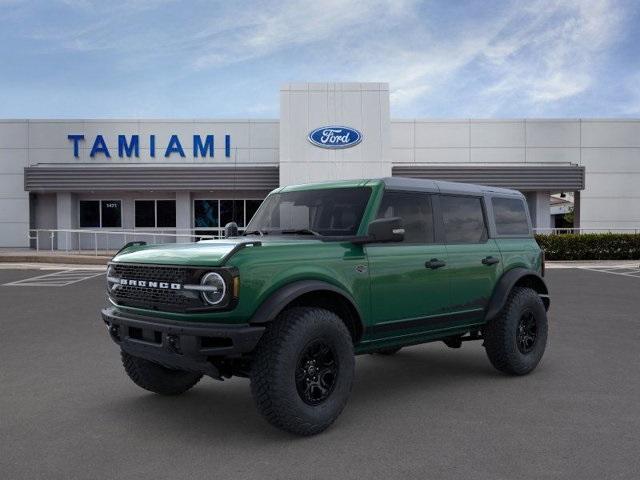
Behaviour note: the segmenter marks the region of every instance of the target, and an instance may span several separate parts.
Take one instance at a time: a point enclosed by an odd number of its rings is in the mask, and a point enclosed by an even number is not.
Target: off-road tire
[[[307,436],[320,433],[332,424],[341,413],[347,402],[353,383],[355,360],[352,339],[346,326],[338,316],[326,309],[307,307],[296,307],[285,310],[268,326],[255,351],[251,372],[251,391],[259,412],[274,426],[294,434]],[[321,342],[330,348],[337,367],[332,389],[326,398],[316,405],[307,404],[299,393],[296,374],[300,372],[299,368],[306,351],[317,342]]]
[[[390,348],[387,348],[378,350],[374,353],[379,355],[388,356],[394,355],[399,352],[402,348],[403,347],[394,347]]]
[[[526,375],[536,368],[542,357],[546,347],[548,331],[548,325],[545,307],[537,292],[530,288],[515,287],[510,293],[503,309],[497,317],[489,321],[483,330],[484,344],[488,358],[493,366],[498,370],[505,373],[515,375]],[[530,313],[534,317],[536,328],[536,337],[530,351],[523,353],[518,346],[518,330],[522,318]]]
[[[198,383],[202,376],[201,374],[179,370],[169,369],[158,364],[138,357],[133,356],[121,350],[122,363],[127,374],[135,384],[142,388],[155,393],[163,395],[178,395],[184,393]]]

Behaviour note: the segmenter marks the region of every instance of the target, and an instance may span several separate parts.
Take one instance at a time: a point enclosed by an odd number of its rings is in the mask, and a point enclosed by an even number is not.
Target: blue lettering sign
[[[127,145],[126,136],[124,135],[118,135],[118,153],[119,157],[127,156],[125,157],[131,157],[132,153],[134,153],[135,157],[139,157],[139,135],[131,135],[131,142]]]
[[[80,134],[70,134],[69,136],[68,134],[68,139],[73,141],[74,143],[74,157],[78,158],[79,156],[79,146],[78,144],[80,140],[84,140],[84,135]]]
[[[200,135],[193,135],[193,156],[197,159],[199,152],[202,157],[207,157],[207,151],[209,152],[208,157],[214,157],[214,135],[207,135],[204,145],[202,144],[202,140]]]
[[[140,157],[140,134],[135,134],[129,135],[123,134],[117,135],[118,141],[117,149],[119,158]],[[193,137],[193,157],[212,158],[215,156],[215,134],[200,135],[196,134]],[[106,158],[111,158],[110,150],[102,133],[95,136],[90,152],[90,157],[94,157],[102,153]],[[170,135],[168,144],[164,153],[164,157],[170,157],[171,154],[179,154],[183,159],[186,155],[178,134]],[[67,137],[73,144],[73,154],[75,158],[79,158],[80,142],[85,140],[85,134],[68,134]],[[156,134],[149,134],[149,155],[152,159],[156,157]],[[226,134],[224,141],[225,157],[231,157],[231,135]],[[115,148],[114,144],[111,148]]]
[[[90,152],[90,157],[94,157],[98,153],[103,153],[107,158],[111,158],[111,156],[108,149],[104,139],[102,135],[97,135]]]
[[[179,153],[181,157],[185,157],[184,151],[177,135],[172,135],[164,155],[165,157],[169,157],[173,153]]]
[[[155,135],[150,135],[150,157],[155,158]]]

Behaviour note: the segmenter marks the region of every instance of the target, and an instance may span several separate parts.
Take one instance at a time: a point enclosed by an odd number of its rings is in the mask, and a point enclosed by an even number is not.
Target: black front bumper
[[[202,373],[220,379],[220,373],[212,360],[224,358],[238,358],[254,349],[264,332],[265,327],[245,325],[208,324],[174,321],[128,314],[124,314],[114,307],[109,307],[102,310],[102,317],[108,328],[111,337],[125,352],[160,364],[166,367]]]

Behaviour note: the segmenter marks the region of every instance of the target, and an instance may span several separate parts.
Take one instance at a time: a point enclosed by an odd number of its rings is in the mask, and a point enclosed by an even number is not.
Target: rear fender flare
[[[530,287],[537,291],[543,302],[547,311],[550,304],[547,285],[544,280],[536,271],[520,267],[505,272],[500,278],[495,287],[485,313],[485,320],[489,321],[498,316],[503,309],[510,293],[515,286],[519,284],[525,285]]]

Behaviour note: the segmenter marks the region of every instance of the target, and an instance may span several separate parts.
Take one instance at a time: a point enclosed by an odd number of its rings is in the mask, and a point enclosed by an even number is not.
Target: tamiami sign
[[[154,159],[158,154],[168,158],[172,155],[186,156],[185,147],[192,151],[193,157],[197,158],[214,157],[216,140],[214,134],[202,135],[193,135],[189,143],[184,144],[178,135],[170,135],[167,147],[157,152],[156,145],[156,135],[150,134],[149,139],[149,156]],[[118,135],[118,146],[108,146],[103,135],[97,134],[91,143],[90,157],[103,156],[110,159],[113,153],[122,158],[140,157],[140,136],[136,134],[132,135]],[[66,136],[73,145],[73,156],[79,159],[79,151],[81,143],[86,141],[84,134],[70,134]],[[231,136],[227,134],[224,138],[224,157],[231,158]]]

